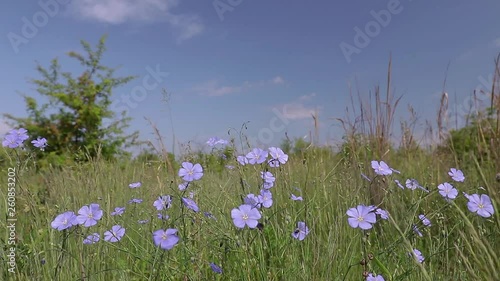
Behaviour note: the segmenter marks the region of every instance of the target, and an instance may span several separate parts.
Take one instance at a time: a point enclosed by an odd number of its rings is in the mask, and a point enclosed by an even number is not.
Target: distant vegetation
[[[99,64],[105,49],[103,36],[94,52],[88,43],[81,42],[88,56],[70,53],[86,70],[76,78],[60,70],[56,59],[48,69],[37,67],[43,78],[33,80],[41,96],[48,99],[48,104],[38,105],[34,97],[25,97],[29,117],[24,118],[7,115],[16,129],[3,138],[3,146],[0,150],[0,180],[6,187],[1,201],[9,203],[6,218],[15,220],[0,222],[1,280],[369,280],[447,280],[500,281],[500,216],[500,185],[495,176],[500,170],[500,90],[494,85],[489,93],[491,100],[487,108],[476,108],[464,117],[465,127],[448,130],[448,94],[443,95],[435,123],[428,120],[425,137],[415,135],[418,114],[409,106],[409,119],[395,124],[394,113],[401,100],[391,90],[391,60],[388,66],[386,91],[376,86],[371,103],[365,103],[360,96],[351,96],[353,103],[344,117],[336,120],[344,129],[343,141],[334,147],[320,146],[316,140],[285,137],[278,147],[257,147],[246,142],[245,133],[207,140],[201,151],[185,145],[177,156],[166,149],[160,132],[153,126],[158,143],[151,143],[134,158],[126,150],[139,143],[137,132],[129,136],[123,133],[130,119],[121,119],[109,108],[113,89],[130,81],[133,77],[113,78],[113,70]],[[401,128],[400,140],[395,142],[394,128],[398,124]],[[500,79],[500,64],[497,58],[494,83]],[[36,142],[38,137],[46,138],[48,147]]]
[[[105,37],[102,36],[94,51],[88,42],[80,42],[87,53],[83,55],[75,52],[69,52],[68,56],[79,61],[84,71],[76,77],[71,73],[62,71],[58,59],[54,59],[48,69],[40,65],[36,68],[42,78],[31,80],[39,93],[39,97],[49,102],[39,105],[35,97],[25,96],[28,117],[16,117],[9,114],[4,115],[12,121],[13,127],[27,129],[32,138],[42,137],[46,138],[49,144],[44,153],[38,153],[37,157],[42,164],[62,165],[67,164],[73,160],[84,161],[98,156],[109,160],[128,155],[125,149],[137,143],[138,132],[125,136],[124,131],[128,126],[131,117],[119,117],[122,112],[114,112],[109,108],[112,102],[111,96],[115,89],[131,81],[134,76],[120,77],[114,77],[115,69],[102,65],[101,61],[105,51]],[[106,121],[111,124],[106,126]]]

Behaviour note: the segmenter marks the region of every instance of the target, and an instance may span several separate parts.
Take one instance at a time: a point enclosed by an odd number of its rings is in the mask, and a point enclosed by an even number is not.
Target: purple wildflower
[[[142,183],[140,182],[133,182],[135,183],[131,183],[130,182],[129,187],[133,189],[134,188],[136,188],[141,187]]]
[[[460,170],[453,168],[452,167],[448,173],[448,175],[450,175],[454,181],[459,182],[464,182],[465,178],[463,172]]]
[[[136,203],[134,204],[139,204],[143,202],[143,199],[134,198],[128,201],[129,204]]]
[[[188,208],[194,211],[195,212],[199,212],[199,208],[198,206],[192,199],[186,198],[183,197],[182,200],[183,204]]]
[[[47,140],[44,138],[38,137],[37,139],[32,141],[31,143],[36,147],[40,149],[42,152],[46,148],[48,144],[47,145]]]
[[[89,227],[97,224],[97,221],[100,220],[103,215],[103,211],[100,208],[99,204],[97,204],[93,203],[88,206],[83,206],[78,212],[79,215],[76,218],[76,223],[81,224],[86,227]]]
[[[262,184],[262,188],[266,189],[270,189],[271,188],[274,186],[274,182],[265,182]]]
[[[119,225],[116,225],[112,227],[111,230],[105,232],[104,235],[104,240],[110,242],[117,242],[121,240],[125,233],[125,228]]]
[[[184,191],[189,186],[189,182],[185,181],[187,182],[184,182],[178,185],[178,189],[181,191]]]
[[[51,223],[51,227],[59,231],[61,231],[69,228],[77,224],[76,220],[76,216],[74,212],[70,211],[68,211],[58,215]]]
[[[153,206],[159,211],[170,208],[171,206],[171,198],[169,195],[165,195],[163,196],[159,196],[157,200],[155,202],[154,200]]]
[[[229,142],[227,140],[221,139],[217,137],[212,137],[205,143],[211,147],[213,147],[219,144],[223,146],[227,145]]]
[[[367,276],[366,281],[385,281],[385,280],[382,275],[379,275],[373,276],[373,274],[371,273]]]
[[[252,207],[256,208],[260,208],[261,204],[260,203],[259,197],[254,194],[249,194],[243,199],[244,201],[244,203]]]
[[[110,213],[111,216],[120,215],[122,215],[124,213],[125,207],[116,207],[114,211]]]
[[[305,223],[306,222],[298,222],[298,224],[296,230],[292,233],[292,237],[299,240],[300,241],[304,240],[305,238],[309,233],[309,229]]]
[[[281,165],[285,164],[288,160],[288,155],[283,152],[281,148],[275,147],[270,147],[269,150],[269,154],[271,158],[269,161],[269,166],[272,167],[279,167],[281,163]]]
[[[392,171],[390,167],[383,161],[378,162],[374,160],[375,161],[371,161],[371,165],[373,169],[376,174],[385,176],[386,175],[391,175],[392,173]]]
[[[266,160],[268,156],[268,152],[259,148],[255,148],[245,156],[248,160],[248,163],[253,165],[256,164],[260,164],[266,161]]]
[[[458,194],[458,191],[452,185],[447,182],[443,183],[438,186],[439,192],[446,200],[451,200],[456,198]]]
[[[396,179],[394,180],[395,182],[398,186],[399,187],[402,189],[406,189],[405,188],[401,183],[399,180]]]
[[[161,214],[163,213],[158,213],[157,215],[158,219],[165,220],[169,219],[169,215],[164,214],[166,215]]]
[[[15,135],[9,134],[8,135],[7,134],[2,142],[2,146],[4,147],[13,148],[19,147],[21,143],[19,142],[17,137]]]
[[[203,175],[203,169],[201,165],[199,164],[193,164],[189,162],[183,162],[182,164],[182,168],[179,169],[178,175],[183,178],[184,181],[190,182],[196,180],[200,180]]]
[[[161,249],[168,250],[172,249],[178,242],[179,241],[179,237],[177,235],[177,229],[170,229],[170,228],[165,230],[161,229],[154,232],[153,233],[153,241],[155,245],[160,247]]]
[[[237,161],[238,161],[240,165],[244,166],[244,165],[248,164],[248,158],[247,160],[246,156],[237,156]]]
[[[215,146],[219,139],[218,137],[210,137],[206,143],[207,145],[211,147]]]
[[[484,194],[480,195],[476,194],[473,194],[468,196],[469,202],[466,204],[470,212],[476,213],[480,216],[485,217],[489,217],[493,215],[494,211],[493,205],[488,195]]]
[[[204,216],[211,219],[216,220],[217,220],[216,218],[212,213],[208,212],[204,212]]]
[[[291,194],[291,199],[295,201],[303,201],[303,198],[300,196],[296,196],[293,194]]]
[[[414,225],[413,224],[412,229],[418,236],[423,237],[423,235],[417,226],[418,225]]]
[[[27,133],[29,132],[27,130],[23,128],[19,128],[18,130],[12,130],[10,133],[16,136],[21,143],[28,139],[29,137]]]
[[[366,281],[385,281],[384,277],[381,275],[375,275],[374,277],[372,273],[371,273],[366,277]]]
[[[372,212],[374,208],[370,206],[359,205],[355,208],[350,208],[347,212],[348,217],[349,215],[348,221],[349,225],[354,228],[358,227],[364,230],[371,229],[373,224],[376,222],[376,217],[375,213]]]
[[[398,170],[391,168],[390,168],[392,171],[398,174],[400,174],[402,173]]]
[[[430,227],[431,226],[431,222],[430,221],[424,214],[421,214],[418,216],[421,221],[422,221],[423,225]]]
[[[83,240],[83,244],[92,244],[96,243],[100,240],[100,236],[99,233],[93,233],[88,236]]]
[[[421,252],[417,249],[413,249],[413,253],[410,253],[410,255],[414,255],[413,256],[416,260],[417,262],[422,263],[424,260],[425,259]]]
[[[383,219],[386,220],[389,218],[389,215],[387,211],[383,209],[379,208],[377,208],[375,212],[377,214]]]
[[[3,141],[2,144],[5,147],[11,148],[15,148],[21,146],[25,140],[26,140],[30,137],[27,134],[27,130],[23,128],[17,129],[19,130],[13,129],[8,132]]]
[[[249,205],[244,204],[236,208],[234,208],[231,212],[231,216],[233,220],[234,225],[239,228],[243,228],[246,226],[250,227],[248,228],[253,228],[257,227],[258,221],[261,217],[259,210]]]
[[[222,268],[214,263],[212,262],[211,261],[210,266],[213,272],[217,273],[218,274],[222,274],[223,272]]]
[[[471,196],[472,195],[467,194],[466,192],[462,192],[465,198],[466,197],[469,201]]]
[[[405,184],[408,189],[415,190],[417,188],[421,189],[426,192],[430,192],[429,191],[420,185],[417,180],[413,179],[407,179]]]
[[[261,178],[265,181],[263,182],[270,183],[274,183],[276,179],[275,178],[271,172],[261,172]]]
[[[262,189],[260,195],[258,196],[259,202],[264,208],[269,208],[272,206],[273,202],[272,195],[271,191],[264,189]]]

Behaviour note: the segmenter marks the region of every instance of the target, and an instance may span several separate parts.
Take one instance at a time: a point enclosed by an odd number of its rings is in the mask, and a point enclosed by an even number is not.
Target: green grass
[[[372,183],[384,194],[383,207],[390,212],[390,220],[380,220],[371,231],[350,228],[345,211],[359,204],[371,205],[369,183],[360,176],[361,171],[373,178],[372,168],[366,163],[352,163],[341,156],[312,149],[304,155],[292,155],[287,165],[270,169],[276,177],[276,184],[272,189],[274,202],[272,207],[263,211],[263,230],[237,230],[232,223],[230,211],[242,203],[241,198],[249,193],[259,194],[260,166],[240,166],[235,163],[236,169],[218,172],[218,167],[205,166],[205,175],[184,193],[178,190],[180,178],[169,174],[163,164],[93,162],[37,173],[31,164],[17,170],[16,197],[16,269],[14,275],[7,271],[7,233],[4,220],[0,221],[2,251],[2,280],[285,280],[364,280],[363,271],[380,273],[388,280],[500,280],[500,222],[498,216],[499,186],[494,180],[494,168],[468,161],[462,166],[467,181],[455,185],[460,192],[459,197],[449,205],[437,192],[437,185],[450,179],[447,172],[453,165],[428,153],[395,154],[383,160],[403,173],[385,178],[377,177]],[[70,210],[75,211],[91,203],[99,203],[105,214],[97,225],[90,228],[77,227],[61,232],[51,228],[50,223],[58,214]],[[466,198],[460,193],[488,193],[495,203],[495,214],[489,218],[483,218],[468,211]],[[155,247],[152,241],[152,231],[175,227],[181,240],[171,251],[165,251]],[[173,205],[168,211],[170,220],[160,221],[152,202],[163,193],[173,195]],[[116,243],[103,242],[103,232],[120,223],[126,230],[124,238]],[[402,190],[393,182],[397,178],[404,182],[408,178],[415,178],[432,192]],[[202,212],[196,213],[183,207],[179,199],[191,191]],[[302,242],[291,237],[299,221],[305,221],[311,231]],[[0,175],[2,202],[7,202],[7,167],[3,167]],[[83,245],[82,239],[92,232],[99,232],[102,240],[92,245]],[[423,264],[416,263],[407,253],[414,248],[419,249],[426,258]],[[430,228],[424,228],[417,217],[424,212],[433,224]],[[127,207],[123,216],[109,216],[118,205]],[[223,268],[223,275],[215,274],[209,267],[211,261]],[[419,237],[411,230],[414,223],[422,230],[423,237]],[[126,203],[133,197],[144,199],[141,204],[134,205]],[[128,183],[142,181],[142,187],[130,190]],[[303,196],[304,201],[291,201],[290,193]],[[211,212],[218,220],[213,220],[204,216],[203,211]],[[145,219],[150,221],[145,224],[138,224]]]

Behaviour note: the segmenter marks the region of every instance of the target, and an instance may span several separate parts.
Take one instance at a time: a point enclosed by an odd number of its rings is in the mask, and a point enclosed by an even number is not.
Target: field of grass
[[[143,163],[139,162],[107,163],[98,159],[73,166],[41,172],[35,171],[33,159],[18,161],[13,150],[6,151],[12,157],[8,163],[15,171],[15,245],[9,245],[9,221],[0,221],[2,280],[284,280],[364,280],[367,273],[381,275],[387,280],[475,280],[500,281],[500,221],[498,214],[500,191],[493,166],[479,163],[472,157],[460,165],[449,157],[439,157],[432,153],[419,150],[406,153],[392,151],[380,159],[366,159],[360,161],[345,153],[336,154],[311,147],[298,154],[291,154],[287,163],[278,167],[269,167],[265,164],[241,166],[234,157],[230,163],[234,169],[216,167],[203,163],[204,175],[181,192],[178,187],[183,181],[177,174],[179,167],[172,174],[162,162]],[[276,177],[275,185],[271,188],[273,203],[271,207],[259,209],[262,215],[259,227],[238,229],[231,218],[231,210],[240,206],[248,193],[259,194],[262,183],[260,172],[267,169]],[[104,214],[93,227],[78,225],[59,232],[50,226],[57,215],[69,211],[78,212],[82,206],[98,203]],[[370,205],[375,203],[390,213],[387,221],[377,215],[377,221],[369,231],[350,227],[346,210],[361,205]],[[493,202],[495,213],[487,219],[469,211],[464,194],[488,194]],[[177,229],[178,243],[170,250],[161,249],[153,244],[153,231],[170,228]],[[371,160],[384,160],[391,167],[401,172],[386,176],[376,175],[370,164]],[[7,217],[5,204],[9,199],[7,188],[10,169],[2,167],[0,178],[2,185],[2,217]],[[436,187],[443,182],[450,182],[460,192],[455,200],[446,201]],[[153,203],[162,195],[171,195],[171,207],[161,212],[169,219],[159,219]],[[115,225],[125,227],[125,235],[117,242],[104,241],[104,234]],[[406,179],[415,179],[430,191],[401,189],[394,180],[399,180],[404,186]],[[302,241],[292,236],[299,222],[305,222],[310,231]],[[455,182],[448,174],[450,168],[461,169],[465,176],[465,182]],[[180,199],[191,195],[199,207],[199,213],[187,208]],[[9,272],[9,255],[11,247],[15,247],[15,273]],[[99,233],[101,239],[95,244],[84,244],[83,240],[92,233]],[[425,258],[420,264],[410,253],[417,248]],[[110,216],[116,207],[126,207],[123,215]],[[418,217],[423,213],[432,223],[426,227]],[[211,262],[222,268],[222,274],[212,271]],[[130,188],[129,183],[142,182],[140,187]],[[142,203],[128,203],[133,198],[143,199]],[[292,193],[304,199],[295,201],[290,198]],[[194,163],[197,159],[179,159]],[[381,201],[374,201],[374,191]],[[417,226],[422,236],[413,229]]]

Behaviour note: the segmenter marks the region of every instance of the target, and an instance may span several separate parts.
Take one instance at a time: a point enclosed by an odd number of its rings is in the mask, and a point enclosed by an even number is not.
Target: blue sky
[[[150,118],[158,127],[171,148],[175,134],[175,143],[203,143],[211,136],[227,137],[229,128],[238,129],[249,120],[246,133],[256,144],[264,147],[281,143],[286,131],[290,137],[301,137],[313,130],[311,114],[317,110],[320,124],[320,144],[333,143],[341,140],[342,132],[338,122],[331,119],[345,116],[345,108],[350,104],[349,83],[366,99],[376,84],[385,85],[389,53],[393,55],[393,93],[403,96],[397,114],[395,127],[399,127],[399,121],[408,118],[407,105],[412,104],[419,116],[417,131],[423,132],[426,118],[434,122],[448,64],[446,91],[457,108],[464,108],[465,100],[475,88],[487,89],[483,85],[493,73],[493,60],[500,51],[499,1],[476,2],[461,0],[433,2],[413,0],[367,1],[276,1],[222,0],[218,1],[170,0],[90,0],[74,1],[62,0],[16,1],[2,1],[0,12],[0,46],[2,98],[0,102],[0,112],[22,116],[26,114],[24,102],[19,92],[38,97],[28,79],[39,77],[35,69],[36,61],[47,67],[51,59],[58,57],[65,72],[81,73],[80,66],[64,54],[69,51],[81,51],[80,39],[95,45],[102,35],[108,35],[104,64],[112,67],[121,66],[116,75],[139,75],[138,79],[114,91],[115,109],[126,109],[133,120],[130,130],[140,130],[142,140],[155,139],[145,117]],[[170,95],[168,104],[162,101],[162,89],[166,89]],[[346,56],[341,46],[348,46],[356,52]],[[131,97],[137,89],[145,89],[145,96]],[[0,134],[7,129],[2,120],[0,124]]]

